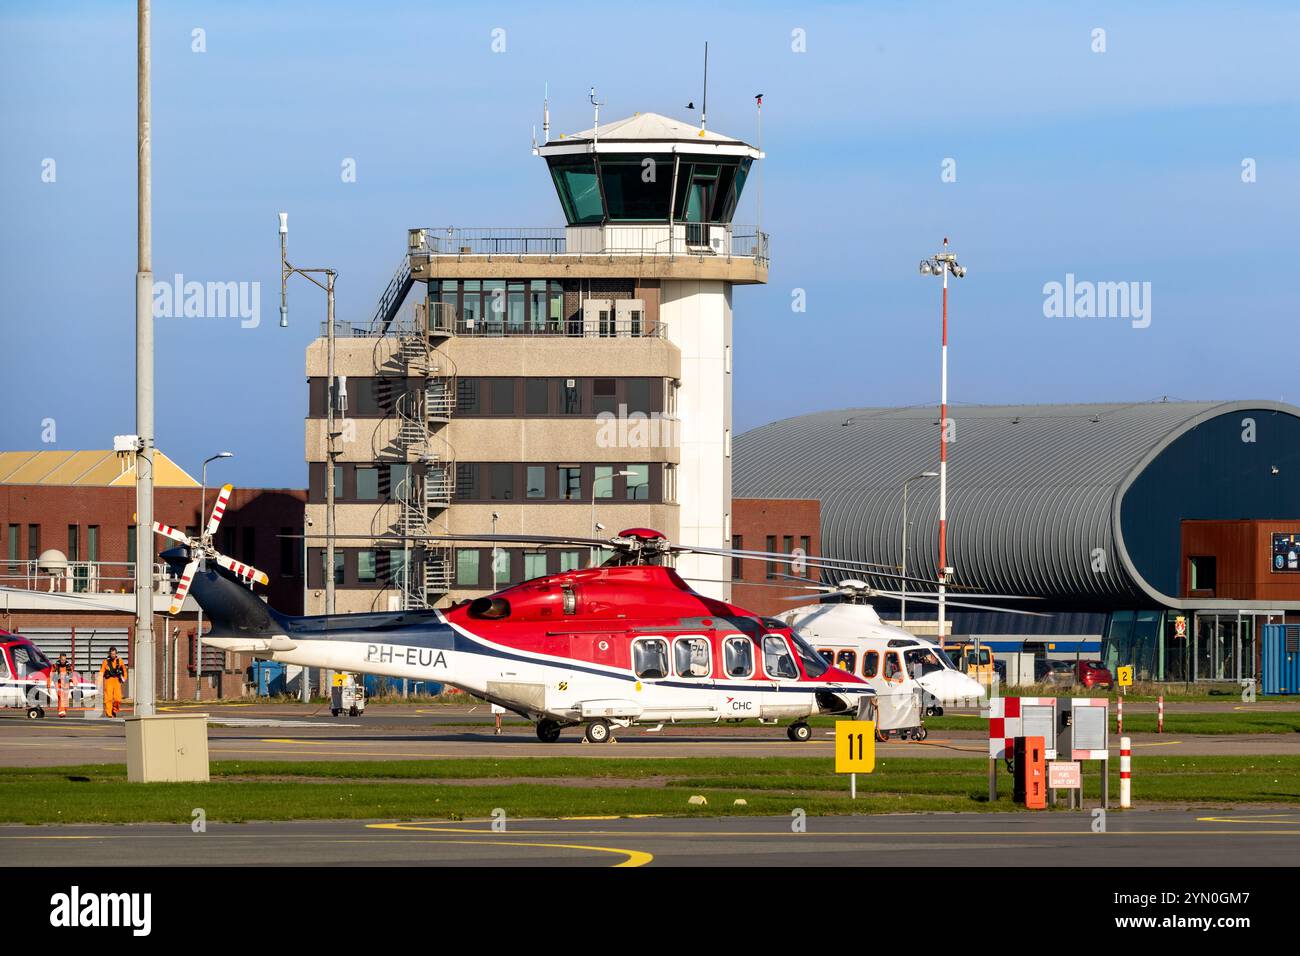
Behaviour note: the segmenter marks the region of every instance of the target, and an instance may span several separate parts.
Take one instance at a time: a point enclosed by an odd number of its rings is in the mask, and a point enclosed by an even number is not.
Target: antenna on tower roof
[[[704,73],[703,94],[701,116],[701,129],[702,133],[706,129],[707,121],[707,85],[708,63],[708,43],[706,40],[704,50]]]
[[[544,84],[543,136],[543,142],[548,144],[549,140],[550,121],[549,118],[549,83]]]
[[[592,139],[593,151],[598,142],[599,112],[599,108],[605,104],[597,100],[594,86],[592,86],[589,95],[589,99],[594,109],[593,135]]]

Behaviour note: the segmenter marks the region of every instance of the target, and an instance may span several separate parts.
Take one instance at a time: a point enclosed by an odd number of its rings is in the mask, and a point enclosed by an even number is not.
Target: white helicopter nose
[[[968,676],[953,670],[941,670],[917,678],[917,683],[928,693],[944,704],[956,704],[968,701],[978,701],[984,696],[985,690],[979,682]]]

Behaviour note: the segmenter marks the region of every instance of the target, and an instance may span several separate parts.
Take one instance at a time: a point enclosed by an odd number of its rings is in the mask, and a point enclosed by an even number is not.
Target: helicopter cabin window
[[[856,652],[851,650],[842,650],[836,655],[835,662],[835,666],[851,674],[855,673],[857,656]]]
[[[885,661],[883,674],[884,680],[898,681],[902,681],[904,677],[903,670],[897,651],[888,651],[885,656]]]
[[[675,664],[677,675],[681,677],[708,677],[711,670],[711,658],[709,641],[703,637],[677,638],[674,643]]]
[[[774,679],[798,679],[798,673],[793,657],[785,640],[777,635],[768,635],[763,638],[764,668],[768,676]]]
[[[908,671],[913,677],[924,676],[937,671],[941,671],[945,668],[939,657],[929,648],[919,647],[905,651],[904,656]]]
[[[667,678],[669,671],[669,663],[668,642],[661,638],[646,638],[632,641],[633,670],[637,677],[643,679],[658,679]]]
[[[748,678],[752,676],[754,667],[752,642],[746,637],[730,637],[724,643],[724,665],[727,676],[733,678]]]
[[[862,676],[868,678],[877,676],[879,665],[879,651],[869,651],[864,654]]]

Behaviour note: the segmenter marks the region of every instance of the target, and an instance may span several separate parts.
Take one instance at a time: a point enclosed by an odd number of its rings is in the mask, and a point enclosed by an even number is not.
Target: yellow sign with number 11
[[[835,773],[869,773],[873,771],[875,760],[875,721],[840,720],[836,722],[835,759]]]

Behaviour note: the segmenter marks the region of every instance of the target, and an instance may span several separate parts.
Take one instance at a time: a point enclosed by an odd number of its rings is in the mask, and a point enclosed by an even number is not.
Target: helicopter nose
[[[917,678],[917,683],[928,693],[944,704],[959,704],[967,701],[976,702],[984,696],[985,691],[981,684],[972,678],[955,670],[941,670]]]

